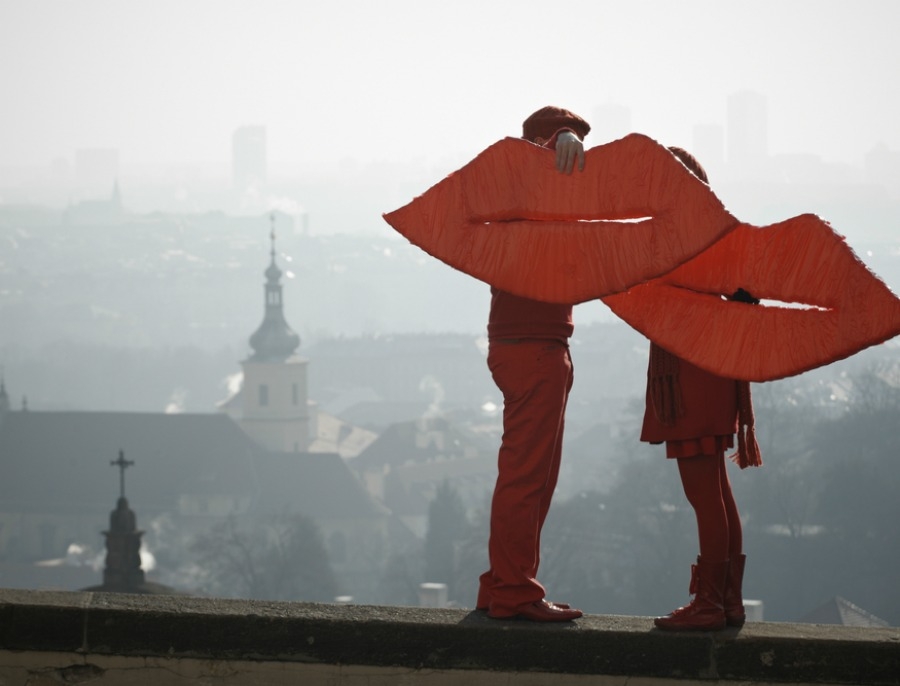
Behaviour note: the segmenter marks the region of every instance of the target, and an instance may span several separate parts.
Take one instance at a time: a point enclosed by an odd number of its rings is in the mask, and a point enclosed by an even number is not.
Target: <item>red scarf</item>
[[[683,405],[679,382],[679,358],[651,342],[650,352],[649,397],[654,411],[661,424],[672,425],[684,414]],[[742,469],[751,466],[759,466],[763,464],[755,432],[755,422],[749,382],[737,380],[736,385],[738,416],[738,450],[729,457]]]

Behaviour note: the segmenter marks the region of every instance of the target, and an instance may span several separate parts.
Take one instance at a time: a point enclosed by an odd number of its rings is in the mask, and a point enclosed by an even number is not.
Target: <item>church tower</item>
[[[241,391],[241,407],[239,423],[246,434],[268,450],[279,452],[305,452],[310,444],[310,421],[308,404],[307,373],[308,361],[294,354],[300,344],[300,336],[290,328],[284,317],[281,280],[282,272],[276,264],[274,215],[270,215],[271,262],[265,272],[266,282],[264,287],[265,305],[263,321],[249,339],[252,353],[243,363],[243,385]]]

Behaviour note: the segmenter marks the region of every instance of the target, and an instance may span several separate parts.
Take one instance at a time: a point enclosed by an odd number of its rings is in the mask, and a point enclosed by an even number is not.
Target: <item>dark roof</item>
[[[331,453],[270,453],[255,445],[226,414],[171,414],[92,412],[5,412],[0,423],[0,509],[8,511],[95,512],[104,520],[119,495],[119,470],[110,465],[123,449],[125,459],[136,463],[125,474],[126,497],[139,516],[178,509],[178,498],[183,495],[212,494],[251,498],[258,510],[277,512],[298,510],[318,519],[371,517],[380,511],[339,456]]]
[[[483,437],[451,422],[444,417],[436,417],[395,423],[386,428],[372,444],[352,460],[352,466],[358,473],[374,469],[378,470],[385,465],[399,465],[410,461],[420,463],[424,463],[439,457],[460,458],[472,453],[479,454],[496,449]]]
[[[888,623],[840,596],[835,596],[799,620],[802,623],[868,627],[887,627]]]
[[[119,470],[110,465],[122,449],[125,459],[135,463],[125,474],[125,491],[136,512],[146,512],[176,509],[178,496],[182,494],[247,494],[252,484],[252,455],[260,451],[230,418],[221,414],[170,414],[95,412],[27,412],[7,412],[0,427],[0,467],[4,476],[0,483],[0,500],[6,509],[42,511],[98,511],[106,514],[119,495]]]
[[[262,497],[257,506],[260,510],[276,514],[289,511],[298,511],[318,519],[352,519],[369,518],[386,514],[387,510],[372,499],[340,456],[334,453],[266,453],[255,458],[256,473]]]
[[[431,404],[431,400],[389,401],[379,399],[374,401],[361,401],[334,413],[339,418],[351,424],[365,428],[379,433],[392,424],[404,421],[411,421],[424,415]]]

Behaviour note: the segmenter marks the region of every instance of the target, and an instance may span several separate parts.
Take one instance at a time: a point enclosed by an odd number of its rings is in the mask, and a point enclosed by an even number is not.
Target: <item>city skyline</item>
[[[0,166],[51,166],[83,149],[117,149],[122,166],[214,164],[228,175],[231,135],[242,126],[263,125],[267,129],[270,173],[287,176],[390,162],[431,163],[448,173],[502,136],[515,135],[528,112],[553,101],[590,117],[618,106],[629,110],[631,128],[670,144],[693,145],[695,127],[726,126],[728,97],[745,90],[760,94],[768,100],[768,154],[811,153],[829,162],[861,166],[865,154],[880,144],[900,151],[900,96],[883,86],[900,67],[900,47],[890,34],[898,10],[888,2],[761,2],[747,7],[697,0],[675,5],[654,0],[633,3],[569,0],[555,5],[553,17],[539,3],[463,2],[450,7],[394,0],[374,6],[356,1],[289,6],[271,1],[215,3],[203,0],[184,5],[169,0],[147,6],[92,0],[76,3],[42,0],[33,3],[0,5],[0,57],[9,67],[0,76],[0,86],[8,104],[0,131]],[[586,141],[592,146],[605,142],[599,135]]]

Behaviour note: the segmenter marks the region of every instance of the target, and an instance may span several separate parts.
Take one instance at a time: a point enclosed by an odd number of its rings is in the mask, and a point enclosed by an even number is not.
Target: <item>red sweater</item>
[[[572,335],[574,328],[571,305],[565,305],[546,303],[517,296],[504,291],[492,288],[492,295],[490,313],[488,324],[488,339],[521,338],[542,338],[566,340]]]
[[[492,295],[488,327],[488,339],[514,339],[519,338],[536,339],[557,339],[565,341],[572,335],[574,328],[571,305],[547,303],[518,296],[492,287],[491,291]],[[573,131],[567,128],[562,128],[556,132],[544,146],[555,150],[558,135],[563,131]]]

